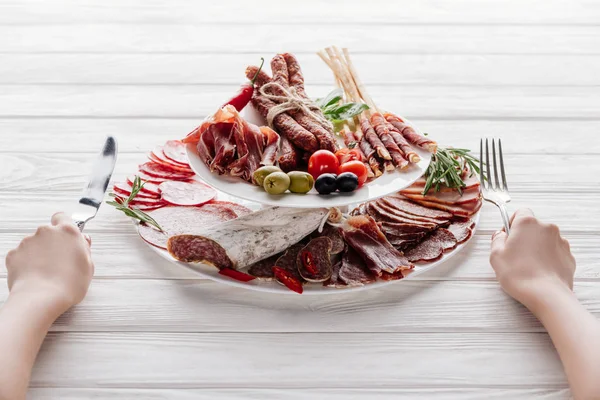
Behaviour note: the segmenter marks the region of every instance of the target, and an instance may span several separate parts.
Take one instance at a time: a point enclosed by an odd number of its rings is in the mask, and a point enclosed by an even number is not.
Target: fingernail
[[[492,240],[494,240],[497,235],[501,233],[501,231],[498,231],[494,232],[492,236]]]

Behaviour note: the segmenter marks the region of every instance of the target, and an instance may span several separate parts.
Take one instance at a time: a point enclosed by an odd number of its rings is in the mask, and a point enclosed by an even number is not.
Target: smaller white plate
[[[412,165],[407,169],[402,171],[397,170],[390,172],[385,172],[383,175],[351,193],[342,193],[336,192],[329,195],[321,195],[313,188],[308,194],[296,194],[287,192],[281,195],[271,195],[265,192],[262,188],[247,182],[240,178],[212,173],[199,156],[195,145],[189,143],[186,148],[188,157],[192,170],[205,182],[216,189],[233,196],[262,204],[293,208],[306,208],[339,207],[373,200],[399,191],[409,186],[424,174],[431,160],[431,153],[415,148],[421,159],[419,163]],[[247,121],[259,123],[256,116],[250,116],[251,112],[246,112]],[[415,126],[405,119],[405,123],[409,124],[419,132]],[[339,139],[342,145],[343,141]]]

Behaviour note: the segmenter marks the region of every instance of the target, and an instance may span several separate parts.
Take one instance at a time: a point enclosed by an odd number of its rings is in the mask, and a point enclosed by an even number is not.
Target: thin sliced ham
[[[471,189],[465,190],[461,194],[456,190],[452,191],[440,192],[431,191],[426,195],[410,193],[403,190],[399,193],[412,200],[420,200],[452,205],[457,205],[473,203],[477,203],[480,199],[480,191],[478,186]]]
[[[446,224],[448,221],[448,219],[439,219],[423,216],[411,214],[398,207],[394,206],[394,203],[385,198],[381,198],[383,199],[379,199],[374,203],[382,209],[399,217],[416,221],[423,222],[438,224]]]
[[[385,197],[385,201],[391,206],[403,211],[409,214],[426,217],[432,218],[438,220],[448,220],[453,217],[451,213],[438,210],[416,204],[403,197],[399,195],[393,195]]]
[[[437,225],[436,223],[425,221],[420,221],[409,218],[404,217],[388,211],[381,208],[377,203],[373,202],[366,203],[366,213],[377,221],[383,222],[398,223],[410,224],[420,226],[431,229],[435,228]]]
[[[428,207],[450,213],[458,217],[465,218],[471,217],[473,215],[480,209],[482,205],[482,201],[480,200],[471,207],[456,205],[450,205],[433,202],[417,200],[412,200],[416,203],[424,207]]]

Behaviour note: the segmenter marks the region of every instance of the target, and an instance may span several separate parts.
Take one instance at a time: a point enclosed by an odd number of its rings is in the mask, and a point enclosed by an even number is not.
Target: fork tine
[[[490,167],[491,167],[489,159],[489,152],[488,139],[486,138],[485,146],[486,150],[486,169],[488,184],[488,188],[494,190],[495,188],[492,181]]]
[[[503,188],[506,192],[508,189],[503,160],[503,154],[502,150],[501,139],[498,139],[499,153],[500,166]]]
[[[484,189],[488,189],[487,188],[485,184],[483,164],[483,139],[484,138],[480,139],[480,150],[479,165],[480,169],[479,174],[480,172],[480,183]]]
[[[503,190],[498,177],[498,166],[496,158],[496,152],[495,139],[492,138],[492,154],[494,171],[495,185],[495,189],[499,190]]]

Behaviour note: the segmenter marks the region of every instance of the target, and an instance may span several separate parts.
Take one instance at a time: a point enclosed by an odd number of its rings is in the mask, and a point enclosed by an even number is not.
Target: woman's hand
[[[57,313],[56,318],[72,306],[78,303],[85,297],[93,275],[94,268],[91,258],[89,238],[84,237],[73,223],[71,218],[62,213],[56,213],[51,220],[51,225],[40,226],[34,235],[24,238],[17,248],[9,252],[6,257],[6,265],[8,273],[8,285],[11,293],[26,293],[46,297],[49,311]]]
[[[561,237],[559,229],[556,225],[541,222],[535,218],[531,210],[527,209],[520,209],[512,216],[510,236],[502,231],[496,232],[492,239],[492,246],[490,261],[500,284],[507,293],[535,313],[542,297],[552,295],[557,289],[572,291],[575,268],[575,259],[571,253],[568,241]]]

